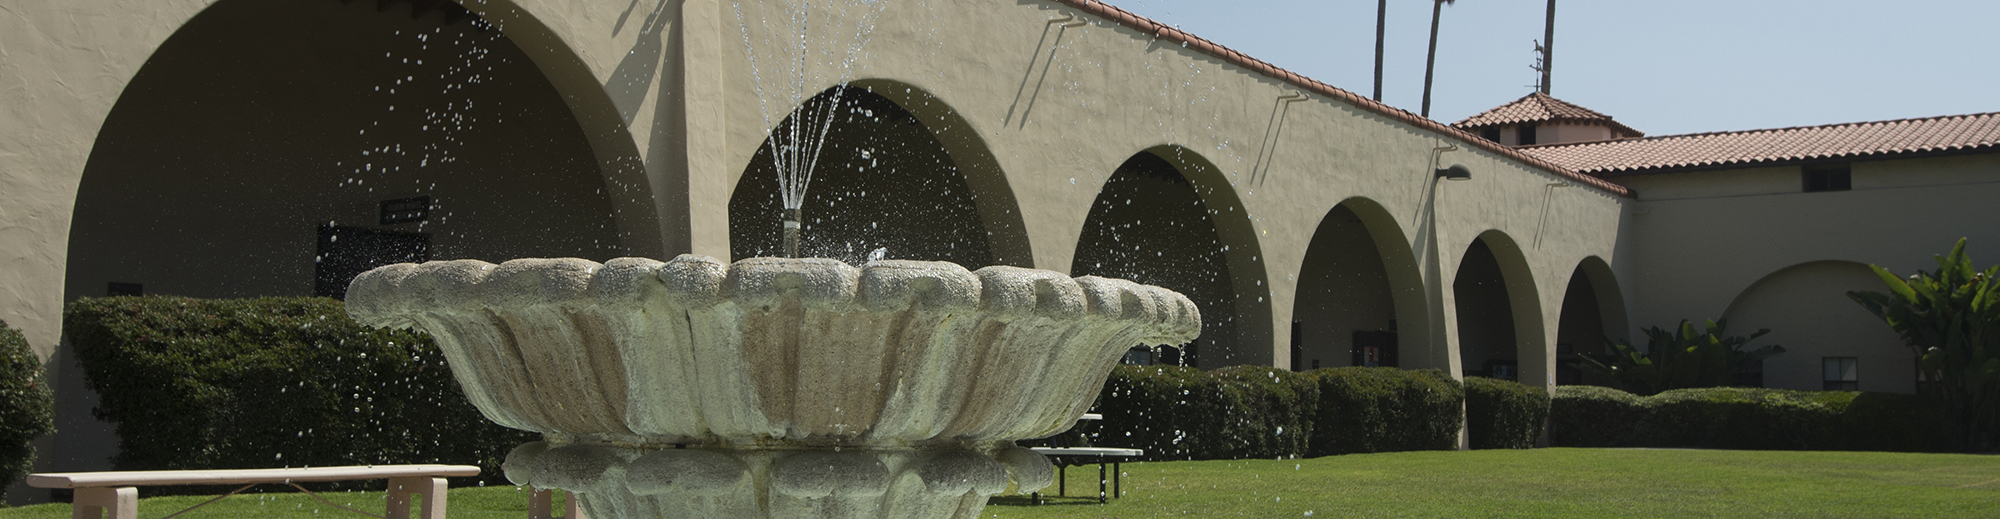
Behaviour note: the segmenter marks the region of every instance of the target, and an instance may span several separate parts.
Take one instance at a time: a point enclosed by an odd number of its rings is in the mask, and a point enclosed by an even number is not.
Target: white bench
[[[454,465],[380,465],[366,466],[277,469],[94,472],[30,474],[25,480],[31,487],[75,490],[72,511],[73,519],[136,519],[137,486],[193,485],[244,485],[234,491],[215,498],[219,500],[258,484],[290,484],[297,488],[296,483],[381,479],[388,479],[386,518],[409,519],[412,496],[423,496],[418,517],[425,519],[446,519],[446,477],[478,476],[480,470],[477,466]],[[192,508],[198,508],[216,500],[212,500]]]
[[[1140,449],[1081,447],[1066,447],[1062,448],[1031,448],[1035,452],[1050,457],[1059,470],[1058,496],[1066,496],[1066,467],[1073,465],[1095,463],[1099,465],[1099,503],[1107,502],[1107,497],[1122,497],[1121,475],[1122,471],[1118,465],[1123,457],[1133,457],[1143,455],[1144,451]],[[1111,465],[1111,472],[1108,481],[1111,485],[1110,492],[1106,492],[1107,475],[1106,464]],[[1082,458],[1086,460],[1081,463],[1074,463],[1067,458]],[[1039,493],[1032,498],[1039,504]]]
[[[1099,465],[1099,503],[1105,503],[1109,497],[1122,497],[1122,469],[1119,465],[1123,457],[1134,457],[1143,455],[1144,451],[1139,449],[1092,447],[1041,447],[1030,449],[1040,454],[1053,458],[1052,462],[1058,467],[1058,495],[1066,497],[1066,479],[1067,468],[1072,465],[1095,463]],[[1078,421],[1093,421],[1102,420],[1102,415],[1098,413],[1086,413],[1079,416]],[[1111,472],[1109,476],[1110,492],[1106,493],[1106,464],[1110,464]],[[1034,504],[1041,504],[1040,492],[1035,492],[1031,499]],[[1073,462],[1076,457],[1086,460],[1081,463]]]

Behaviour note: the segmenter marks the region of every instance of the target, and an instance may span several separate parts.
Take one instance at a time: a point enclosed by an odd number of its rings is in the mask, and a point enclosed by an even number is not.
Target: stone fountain
[[[1201,330],[1197,307],[1179,293],[1125,281],[1003,266],[970,271],[950,262],[876,261],[858,269],[836,260],[757,258],[731,264],[685,254],[668,262],[623,257],[604,264],[578,259],[517,259],[499,265],[469,260],[391,265],[362,274],[348,290],[348,312],[365,325],[418,328],[434,336],[469,399],[490,419],[509,427],[542,433],[545,438],[510,452],[504,469],[511,482],[573,492],[589,517],[973,518],[991,497],[1010,489],[1026,494],[1051,484],[1051,462],[1013,442],[1052,435],[1070,428],[1087,408],[1122,353],[1137,344],[1183,344]]]

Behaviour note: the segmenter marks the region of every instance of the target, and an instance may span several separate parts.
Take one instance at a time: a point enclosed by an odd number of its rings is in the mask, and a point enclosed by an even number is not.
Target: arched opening
[[[340,295],[354,274],[380,264],[402,261],[472,258],[497,261],[520,257],[582,257],[601,261],[626,254],[616,203],[610,199],[601,162],[566,95],[510,36],[452,2],[284,2],[221,0],[203,10],[166,39],[128,83],[98,133],[77,189],[64,277],[66,299],[136,293],[215,297]],[[102,470],[115,440],[108,426],[88,417],[95,397],[86,390],[72,357],[65,352],[59,381],[57,469]]]
[[[1181,352],[1167,352],[1168,358],[1178,356],[1179,363],[1205,368],[1245,364],[1269,364],[1271,358],[1269,332],[1269,305],[1254,240],[1247,238],[1248,220],[1225,182],[1219,190],[1208,176],[1219,176],[1214,167],[1193,154],[1177,148],[1164,147],[1136,154],[1120,166],[1104,184],[1084,224],[1070,274],[1122,278],[1179,291],[1196,303],[1203,315],[1203,334]]]
[[[964,125],[935,132],[933,126],[948,126],[954,116],[936,100],[902,91],[898,96],[917,101],[923,109],[915,112],[881,93],[891,82],[875,81],[828,89],[806,102],[804,111],[832,110],[834,115],[802,206],[804,222],[800,251],[801,256],[831,257],[859,265],[880,248],[885,258],[949,261],[974,269],[995,264],[1027,264],[1025,235],[1006,184],[986,177],[1000,175],[980,144],[966,140]],[[739,180],[730,201],[731,254],[736,258],[782,255],[783,211],[772,140],[766,139]],[[773,131],[774,135],[791,131],[795,121],[788,118]],[[986,175],[968,175],[975,170]]]
[[[1341,202],[1322,219],[1313,236],[1300,269],[1293,319],[1297,342],[1295,365],[1298,369],[1347,366],[1428,367],[1404,363],[1402,345],[1422,344],[1425,313],[1420,279],[1412,252],[1393,220],[1381,206],[1368,199],[1356,198]]]
[[[1745,336],[1759,329],[1772,330],[1749,346],[1781,345],[1788,351],[1763,361],[1763,387],[1802,390],[1845,389],[1878,392],[1915,393],[1917,376],[1914,356],[1892,328],[1844,295],[1849,291],[1886,291],[1881,279],[1866,265],[1845,261],[1816,261],[1785,268],[1764,277],[1739,294],[1724,313],[1728,334]]]
[[[66,291],[70,298],[105,295],[108,283],[138,284],[144,292],[208,297],[338,294],[357,271],[395,260],[574,256],[605,260],[625,253],[597,158],[562,94],[505,34],[462,10],[362,3],[224,0],[205,9],[164,42],[124,90],[99,134],[79,187],[70,244]]]
[[[1582,356],[1608,353],[1611,342],[1627,340],[1627,325],[1621,291],[1608,265],[1600,258],[1593,256],[1583,260],[1573,272],[1566,288],[1559,318],[1556,343],[1557,364],[1556,381],[1557,385],[1608,385],[1609,381],[1599,380],[1597,374],[1584,369]]]
[[[1512,239],[1497,231],[1488,231],[1475,239],[1461,259],[1452,287],[1460,358],[1464,375],[1521,381],[1533,385],[1545,385],[1549,372],[1549,357],[1543,347],[1541,313],[1531,274],[1524,257]]]

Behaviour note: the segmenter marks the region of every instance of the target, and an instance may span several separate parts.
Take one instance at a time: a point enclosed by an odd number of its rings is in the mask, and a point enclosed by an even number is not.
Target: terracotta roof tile
[[[1288,82],[1309,92],[1334,99],[1456,140],[1465,145],[1480,148],[1598,189],[1625,197],[1633,197],[1631,189],[1593,176],[1582,174],[1507,146],[1498,144],[1468,132],[1318,81],[1284,69],[1205,39],[1097,0],[1056,0],[1085,13],[1111,21],[1164,41],[1181,44],[1189,49],[1204,53],[1264,75]]]
[[[2000,149],[2000,112],[1801,127],[1664,136],[1636,139],[1521,147],[1521,151],[1584,173],[1605,176],[1648,173],[1663,170],[1724,167],[1855,157]]]
[[[1452,124],[1452,126],[1470,131],[1489,127],[1531,123],[1554,122],[1592,124],[1611,127],[1621,137],[1640,137],[1643,133],[1617,122],[1610,116],[1553,97],[1539,92],[1535,92],[1514,101],[1472,116]]]

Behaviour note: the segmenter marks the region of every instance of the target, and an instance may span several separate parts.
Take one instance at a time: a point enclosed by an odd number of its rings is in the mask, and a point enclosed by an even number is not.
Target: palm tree
[[[1422,104],[1421,116],[1428,118],[1430,110],[1433,73],[1437,44],[1437,37],[1442,6],[1446,4],[1453,4],[1456,0],[1434,0],[1434,8],[1430,36],[1429,53],[1427,59],[1426,74]]]
[[[1372,100],[1379,102],[1382,98],[1383,64],[1386,21],[1386,8],[1387,0],[1378,0],[1377,38],[1375,52],[1374,86]]]

